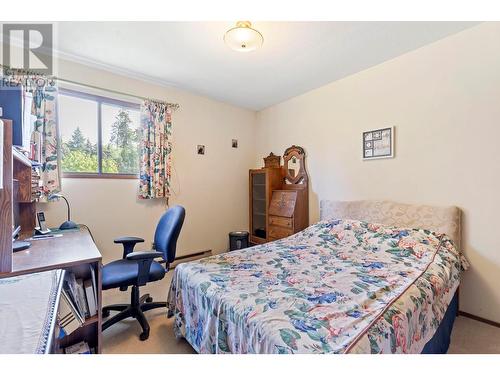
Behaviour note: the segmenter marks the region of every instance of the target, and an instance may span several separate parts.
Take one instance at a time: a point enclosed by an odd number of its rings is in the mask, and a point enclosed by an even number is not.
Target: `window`
[[[70,90],[61,89],[59,95],[59,126],[63,177],[111,177],[136,178],[139,172],[139,163],[140,151],[139,147],[140,131],[140,118],[139,105],[132,103]]]

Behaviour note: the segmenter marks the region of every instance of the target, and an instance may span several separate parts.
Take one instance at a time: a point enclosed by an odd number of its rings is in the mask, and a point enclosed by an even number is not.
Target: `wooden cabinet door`
[[[267,232],[267,178],[265,170],[251,170],[249,175],[250,203],[250,234],[252,238],[258,242],[266,240]]]

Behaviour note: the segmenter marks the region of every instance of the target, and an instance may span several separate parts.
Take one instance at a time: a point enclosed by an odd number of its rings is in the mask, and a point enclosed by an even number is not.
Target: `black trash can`
[[[235,232],[230,232],[229,235],[230,251],[244,249],[242,248],[247,248],[249,245],[249,233],[246,231],[233,231]]]

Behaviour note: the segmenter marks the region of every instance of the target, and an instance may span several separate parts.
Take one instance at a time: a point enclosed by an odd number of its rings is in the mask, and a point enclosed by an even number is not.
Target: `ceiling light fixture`
[[[239,21],[236,23],[236,27],[230,29],[225,33],[224,38],[224,42],[232,49],[236,51],[243,52],[249,52],[257,49],[261,47],[264,40],[262,34],[258,31],[252,28],[250,21]]]

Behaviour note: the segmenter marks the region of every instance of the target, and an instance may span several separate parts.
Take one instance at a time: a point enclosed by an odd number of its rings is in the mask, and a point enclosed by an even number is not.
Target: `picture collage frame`
[[[363,160],[379,159],[384,158],[390,158],[394,157],[394,126],[369,131],[363,132],[362,140],[363,144],[362,149],[362,154]]]

